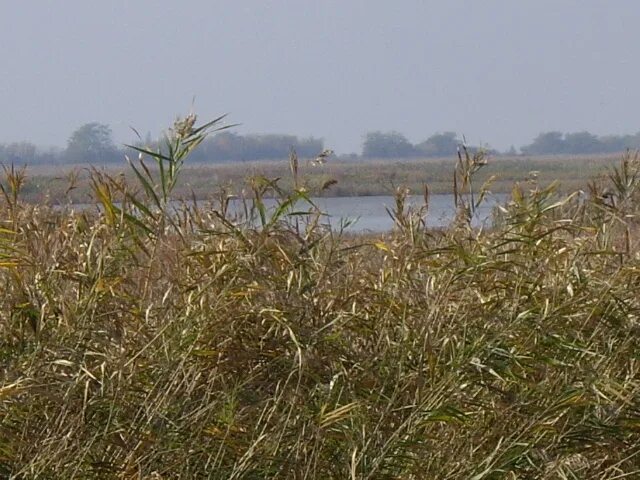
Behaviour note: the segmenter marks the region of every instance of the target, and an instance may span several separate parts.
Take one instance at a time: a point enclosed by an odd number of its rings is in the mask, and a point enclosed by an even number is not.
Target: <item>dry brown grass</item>
[[[397,191],[396,229],[383,237],[345,237],[314,223],[318,213],[303,190],[287,193],[278,183],[258,177],[251,182],[253,200],[247,203],[248,218],[230,218],[223,207],[169,209],[170,187],[190,147],[205,131],[169,138],[174,148],[161,177],[138,164],[137,186],[93,171],[93,194],[103,210],[75,212],[24,203],[11,188],[17,172],[8,172],[0,214],[0,475],[9,478],[243,478],[428,479],[569,478],[614,479],[640,476],[639,288],[640,252],[635,234],[639,178],[638,159],[626,159],[608,179],[610,196],[594,183],[590,198],[561,195],[532,181],[518,186],[491,231],[479,232],[469,227],[466,211],[475,207],[467,188],[480,164],[476,158],[461,158],[455,170],[460,216],[448,230],[429,232],[421,221],[424,211],[406,211],[402,190]],[[280,211],[263,213],[261,199],[268,195],[279,197]],[[293,214],[293,205],[310,213],[305,218]]]
[[[317,189],[330,178],[338,182],[323,194],[335,196],[392,195],[398,186],[406,187],[420,195],[423,183],[429,183],[432,193],[452,193],[450,165],[453,159],[437,159],[414,159],[397,161],[383,160],[372,160],[357,162],[333,160],[322,166],[313,166],[308,160],[300,159],[300,176],[311,189]],[[477,174],[479,183],[493,176],[492,189],[493,193],[509,193],[514,182],[525,181],[532,172],[537,172],[539,185],[545,186],[560,180],[560,190],[567,193],[583,187],[592,178],[602,174],[617,162],[619,157],[609,156],[566,156],[547,157],[493,157],[488,166]],[[181,182],[173,192],[175,198],[191,198],[193,194],[199,199],[210,199],[222,184],[238,195],[247,187],[246,178],[261,175],[271,178],[280,178],[283,188],[293,189],[288,162],[284,159],[280,161],[253,162],[230,164],[186,164],[183,169]],[[29,169],[29,175],[22,191],[22,200],[34,203],[60,204],[71,200],[76,203],[85,203],[91,201],[90,173],[93,168],[89,165],[35,166]],[[120,166],[109,166],[99,169],[113,176],[123,174],[132,179],[131,173]],[[75,176],[74,188],[68,192],[71,176]]]

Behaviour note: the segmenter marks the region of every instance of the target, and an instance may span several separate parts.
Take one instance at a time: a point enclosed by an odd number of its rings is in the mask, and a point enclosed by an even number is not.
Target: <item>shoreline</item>
[[[412,195],[423,195],[425,183],[430,194],[451,194],[454,159],[406,159],[408,160],[359,162],[333,162],[316,169],[302,160],[299,173],[300,183],[312,196],[348,198],[393,195],[397,188],[407,188]],[[489,160],[489,164],[477,173],[473,189],[477,194],[488,181],[488,191],[497,194],[509,194],[514,184],[531,181],[533,173],[539,185],[544,186],[559,181],[559,191],[566,192],[585,188],[589,180],[601,176],[621,159],[621,155],[605,156],[531,157],[496,157]],[[185,163],[174,192],[173,199],[194,199],[201,201],[213,200],[223,192],[236,195],[247,194],[251,189],[246,179],[254,177],[279,178],[281,187],[286,191],[294,190],[288,161],[266,161],[247,164],[229,164],[207,165]],[[129,181],[134,180],[125,162],[118,165],[95,166],[87,165],[27,166],[20,198],[29,203],[61,204],[66,203],[89,203],[92,196],[89,174],[94,169],[112,177],[122,177]],[[325,190],[321,189],[328,181],[337,182]]]

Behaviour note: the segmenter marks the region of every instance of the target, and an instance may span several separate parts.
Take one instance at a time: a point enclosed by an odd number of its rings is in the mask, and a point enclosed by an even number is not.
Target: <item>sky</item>
[[[540,131],[588,131],[601,135],[639,132],[640,79],[640,3],[636,0],[289,0],[107,0],[0,0],[0,143],[28,140],[43,146],[64,146],[69,135],[82,124],[94,121],[111,125],[117,143],[133,141],[132,127],[156,136],[178,116],[194,110],[203,121],[228,112],[229,123],[240,123],[237,133],[281,133],[319,137],[338,153],[359,152],[365,132],[398,130],[416,144],[437,132],[453,131],[473,142],[501,149],[528,144]]]

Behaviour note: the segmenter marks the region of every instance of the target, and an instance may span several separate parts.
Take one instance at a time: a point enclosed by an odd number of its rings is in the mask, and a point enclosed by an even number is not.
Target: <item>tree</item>
[[[568,153],[596,153],[604,151],[604,146],[600,141],[597,136],[585,131],[582,132],[572,133],[565,134],[564,141],[564,150]]]
[[[31,164],[35,163],[37,153],[37,149],[35,145],[29,142],[16,142],[4,146],[2,153],[3,161],[15,164]]]
[[[516,156],[518,155],[518,151],[516,149],[514,145],[511,145],[509,149],[505,152],[505,155],[512,156]]]
[[[362,153],[363,157],[376,158],[381,158],[408,157],[415,156],[417,152],[414,146],[401,134],[397,132],[381,132],[368,132],[365,136]]]
[[[441,157],[455,155],[459,144],[460,143],[455,132],[436,133],[430,137],[425,141],[416,145],[416,150],[426,157]]]
[[[526,154],[542,155],[549,154],[556,154],[565,153],[565,144],[563,134],[557,131],[547,132],[539,134],[530,145],[525,146],[521,148],[521,151]]]
[[[205,162],[249,161],[287,158],[292,147],[300,157],[313,158],[324,149],[323,140],[311,137],[300,139],[296,136],[272,134],[262,135],[240,135],[233,132],[226,131],[219,133],[203,142],[199,149],[193,154],[193,160]]]
[[[95,122],[91,122],[82,126],[72,133],[67,143],[66,156],[67,161],[74,163],[86,162],[91,163],[104,163],[118,160],[120,156],[118,150],[115,146],[112,139],[112,132],[109,126]]]
[[[538,135],[530,145],[525,146],[521,149],[523,153],[536,155],[553,154],[588,154],[621,152],[629,148],[636,148],[640,147],[640,133],[633,135],[621,135],[597,136],[586,131],[563,134],[560,132],[548,132]]]

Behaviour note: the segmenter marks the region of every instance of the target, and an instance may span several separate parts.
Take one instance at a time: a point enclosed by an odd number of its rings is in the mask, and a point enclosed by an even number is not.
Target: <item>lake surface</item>
[[[395,204],[395,199],[391,196],[364,196],[360,197],[332,197],[312,198],[313,202],[326,214],[323,223],[328,223],[335,229],[340,227],[341,220],[351,220],[355,222],[345,230],[353,233],[381,232],[393,229],[393,221],[387,212],[386,208],[392,210]],[[426,218],[427,226],[434,227],[441,227],[449,225],[455,215],[454,196],[450,194],[436,194],[429,197],[429,210]],[[508,197],[505,193],[488,196],[477,211],[472,223],[477,226],[489,226],[491,213],[494,207],[505,202]],[[422,196],[408,196],[406,202],[407,206],[411,205],[418,208],[425,202]],[[269,209],[273,209],[275,205],[275,200],[265,199],[265,206]],[[299,205],[301,211],[306,208],[302,201]]]
[[[393,210],[395,203],[394,196],[362,196],[360,197],[332,197],[312,198],[313,203],[318,206],[324,214],[322,223],[330,225],[332,229],[339,229],[342,221],[351,221],[345,231],[354,233],[383,232],[391,230],[394,223],[386,209]],[[429,196],[429,209],[426,218],[427,227],[443,227],[449,225],[455,216],[454,196],[450,194],[435,194]],[[473,226],[490,226],[492,212],[494,207],[507,201],[509,196],[505,194],[494,194],[486,197],[483,203],[478,209],[472,221]],[[418,208],[425,202],[422,196],[408,196],[405,205],[405,209],[411,206]],[[232,200],[229,205],[231,214],[241,214],[243,209],[241,200]],[[265,199],[264,203],[269,212],[273,212],[277,205],[276,199]],[[291,211],[308,211],[309,205],[301,201]],[[75,209],[96,208],[101,209],[98,205],[84,204],[76,204],[71,207]],[[199,202],[201,207],[207,208],[207,202]],[[175,207],[179,208],[181,202],[175,202]]]

